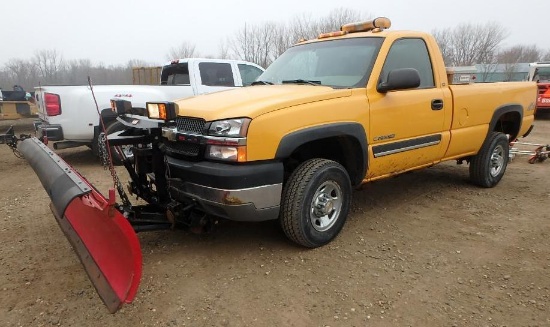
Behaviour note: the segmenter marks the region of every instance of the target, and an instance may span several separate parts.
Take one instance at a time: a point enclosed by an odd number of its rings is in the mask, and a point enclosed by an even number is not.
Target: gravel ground
[[[0,146],[0,326],[403,326],[550,326],[550,190],[549,183],[550,161],[528,165],[526,157],[516,157],[509,165],[505,177],[496,188],[480,189],[468,183],[468,167],[448,163],[386,180],[368,184],[354,194],[351,214],[340,236],[328,246],[311,250],[298,247],[286,240],[276,222],[254,223],[222,222],[211,235],[194,235],[179,230],[139,234],[143,255],[143,278],[136,300],[113,316],[107,312],[49,210],[49,199],[35,174],[23,159],[15,158],[7,146]],[[85,147],[57,151],[61,156],[104,193],[111,184],[109,175]],[[550,116],[538,118],[534,132],[524,141],[550,143]],[[17,122],[17,132],[29,130],[28,121]]]

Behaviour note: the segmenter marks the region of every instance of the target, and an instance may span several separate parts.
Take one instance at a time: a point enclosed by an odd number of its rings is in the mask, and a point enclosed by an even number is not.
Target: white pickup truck
[[[54,149],[59,149],[87,145],[97,154],[97,138],[102,130],[101,126],[100,113],[107,134],[120,130],[124,127],[116,120],[116,115],[112,111],[110,105],[110,99],[122,99],[131,100],[134,114],[145,114],[146,102],[157,101],[167,101],[249,85],[265,70],[259,66],[246,61],[217,59],[188,58],[175,60],[163,66],[161,73],[161,85],[101,85],[93,86],[93,94],[89,85],[69,86],[41,86],[35,88],[35,96],[38,107],[39,120],[35,122],[37,137],[53,141]]]

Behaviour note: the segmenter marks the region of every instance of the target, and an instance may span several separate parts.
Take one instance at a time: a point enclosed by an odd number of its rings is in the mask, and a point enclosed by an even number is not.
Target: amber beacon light
[[[379,17],[372,20],[367,21],[363,22],[359,22],[346,24],[341,26],[340,31],[331,32],[327,33],[323,33],[318,36],[319,39],[331,37],[335,37],[345,35],[349,33],[364,32],[368,32],[370,31],[374,32],[378,32],[390,28],[391,22],[389,18],[383,17]]]

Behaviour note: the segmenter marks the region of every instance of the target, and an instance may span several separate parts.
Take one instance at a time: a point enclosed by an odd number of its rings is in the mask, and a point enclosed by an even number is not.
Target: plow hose
[[[51,201],[50,207],[60,227],[72,245],[96,290],[110,312],[114,313],[125,303],[131,302],[137,293],[142,271],[142,257],[139,241],[132,227],[125,217],[114,207],[114,191],[110,196],[111,201],[107,199],[85,180],[81,175],[50,149],[36,138],[30,138],[19,142],[18,149],[23,155],[38,176]]]

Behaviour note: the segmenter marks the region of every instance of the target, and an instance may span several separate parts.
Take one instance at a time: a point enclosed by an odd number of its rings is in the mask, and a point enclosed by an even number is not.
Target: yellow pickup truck
[[[52,200],[52,210],[59,224],[73,245],[97,290],[110,311],[114,312],[136,295],[141,275],[141,251],[135,232],[182,227],[196,231],[209,228],[218,219],[246,221],[278,220],[287,236],[296,243],[311,248],[324,245],[336,237],[346,221],[354,188],[371,181],[451,160],[469,163],[470,181],[482,187],[493,187],[502,179],[507,166],[510,141],[528,134],[533,124],[537,89],[535,82],[522,82],[452,85],[435,39],[427,33],[408,31],[389,31],[390,21],[386,18],[345,25],[338,31],[320,35],[317,39],[301,42],[288,49],[250,86],[169,102],[146,102],[147,117],[140,116],[128,101],[112,100],[111,105],[125,129],[107,136],[101,135],[99,147],[106,154],[111,147],[120,155],[131,179],[127,190],[148,204],[132,205],[111,164],[110,168],[121,203],[116,202],[114,189],[105,197],[38,139],[28,136],[17,138],[12,130],[0,137],[0,141],[18,149],[32,166]],[[124,156],[129,146],[133,156]]]
[[[162,129],[168,174],[168,186],[172,199],[184,203],[195,203],[205,213],[229,219],[251,221],[279,219],[287,237],[305,247],[315,247],[328,243],[340,232],[348,213],[353,188],[367,182],[451,160],[468,161],[472,182],[483,187],[493,187],[500,181],[506,169],[510,141],[529,132],[533,122],[537,89],[535,83],[527,82],[451,85],[438,45],[431,35],[421,32],[388,30],[391,22],[386,18],[378,18],[369,22],[344,25],[340,31],[321,35],[316,39],[299,43],[286,51],[258,79],[255,86],[178,101],[169,106],[175,114]],[[150,117],[158,119],[158,104],[149,104]]]

